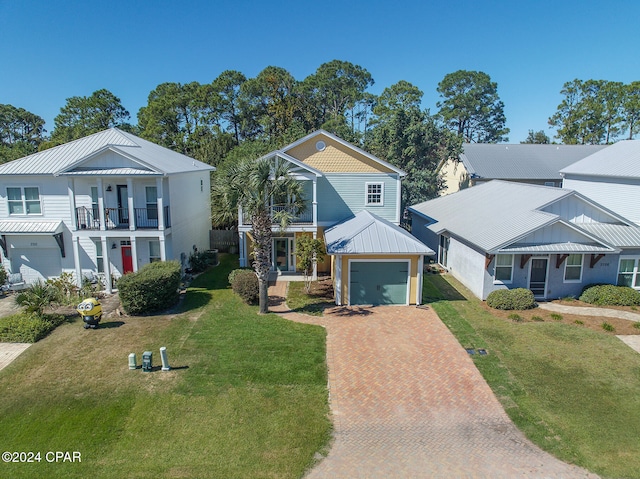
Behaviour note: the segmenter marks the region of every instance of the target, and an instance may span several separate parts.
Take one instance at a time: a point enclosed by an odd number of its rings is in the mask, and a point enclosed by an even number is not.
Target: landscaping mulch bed
[[[484,301],[482,304],[485,309],[494,316],[512,322],[520,322],[524,323],[541,322],[548,322],[572,324],[573,326],[586,328],[606,334],[615,335],[640,335],[640,329],[634,325],[640,325],[640,324],[626,319],[608,317],[604,316],[587,316],[554,312],[538,308],[530,309],[532,310],[510,311],[497,310],[489,307]],[[559,304],[580,307],[595,307],[579,301],[553,301]],[[604,309],[616,309],[633,312],[637,312],[628,307],[608,307]],[[613,330],[606,331],[602,326],[605,322],[613,326]],[[514,315],[518,315],[521,319],[512,319]]]

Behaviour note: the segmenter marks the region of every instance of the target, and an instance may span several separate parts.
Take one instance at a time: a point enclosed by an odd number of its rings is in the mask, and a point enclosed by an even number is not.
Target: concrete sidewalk
[[[30,343],[0,343],[0,370],[4,369],[7,366],[21,354],[25,350],[32,344]]]
[[[567,314],[571,314],[587,316],[601,316],[606,317],[619,318],[637,322],[640,322],[640,314],[621,310],[593,307],[574,306],[542,302],[537,304],[540,309],[557,312],[561,312]]]

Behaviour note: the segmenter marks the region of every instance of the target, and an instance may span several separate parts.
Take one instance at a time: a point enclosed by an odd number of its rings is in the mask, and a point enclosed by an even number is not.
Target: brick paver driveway
[[[293,320],[324,325],[327,330],[327,348],[331,413],[334,425],[334,439],[328,456],[306,475],[309,479],[324,478],[592,478],[597,476],[558,460],[531,444],[512,423],[465,351],[433,311],[412,307],[334,308],[321,319],[289,312],[283,303],[276,300],[271,309]],[[284,296],[285,287],[279,282],[269,290],[271,295]]]

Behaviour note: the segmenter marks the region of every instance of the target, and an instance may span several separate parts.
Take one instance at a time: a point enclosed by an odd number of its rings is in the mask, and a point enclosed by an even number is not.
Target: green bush
[[[4,318],[0,318],[0,342],[16,342],[33,343],[45,337],[58,326],[65,321],[65,316],[58,314],[47,314],[39,315],[32,313],[22,312]]]
[[[126,312],[133,315],[147,314],[165,310],[175,305],[179,301],[180,271],[180,265],[176,260],[166,262],[156,262],[145,265],[138,272],[125,275],[118,280],[118,290],[121,303]]]
[[[509,314],[508,318],[516,322],[521,322],[523,321],[523,317],[516,313],[513,313]]]
[[[627,306],[640,305],[640,292],[626,286],[602,285],[596,285],[585,289],[579,299],[584,302],[597,305],[604,305]]]
[[[16,303],[21,306],[24,307],[27,313],[33,313],[41,317],[45,308],[50,306],[57,298],[57,292],[53,287],[48,284],[38,280],[27,288],[19,293],[15,298]]]
[[[536,305],[533,293],[529,290],[522,288],[518,288],[514,289],[503,289],[494,291],[489,294],[486,301],[488,306],[495,309],[506,310],[524,310],[534,308]]]
[[[251,270],[235,270],[235,275],[233,275],[231,286],[234,292],[240,296],[247,304],[258,304],[259,300],[259,283],[256,274]]]
[[[553,320],[560,321],[564,318],[563,317],[561,314],[557,313],[551,313],[550,316]]]
[[[615,327],[609,323],[605,321],[606,322],[603,322],[601,326],[603,330],[610,332],[614,332],[615,331]]]
[[[241,272],[249,271],[254,272],[253,268],[248,267],[244,267],[242,268],[234,269],[229,273],[228,278],[229,284],[232,285],[235,277],[236,277],[236,275],[243,273]]]

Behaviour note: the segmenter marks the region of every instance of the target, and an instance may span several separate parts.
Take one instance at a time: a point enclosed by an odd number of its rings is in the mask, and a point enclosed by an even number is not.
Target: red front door
[[[132,258],[131,245],[126,246],[124,244],[121,248],[122,259],[123,271],[123,275],[128,273],[133,272],[133,262]]]

